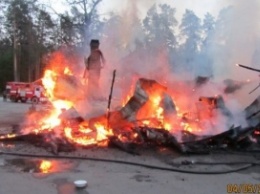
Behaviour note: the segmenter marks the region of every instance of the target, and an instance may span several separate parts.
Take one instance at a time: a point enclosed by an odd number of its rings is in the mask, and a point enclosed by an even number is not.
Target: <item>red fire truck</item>
[[[6,88],[5,92],[4,99],[9,99],[13,102],[17,102],[20,101],[24,103],[28,101],[30,101],[33,103],[43,103],[47,102],[47,99],[45,95],[44,94],[44,89],[41,83],[42,82],[38,80],[36,81],[31,83],[21,82],[7,82],[6,84]]]

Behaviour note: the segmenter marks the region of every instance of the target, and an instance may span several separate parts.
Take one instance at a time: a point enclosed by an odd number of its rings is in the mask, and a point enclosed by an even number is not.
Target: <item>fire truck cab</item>
[[[30,101],[33,103],[43,103],[47,102],[47,99],[45,95],[44,94],[44,89],[42,85],[37,81],[35,82],[30,83],[22,82],[7,82],[6,87],[4,99],[9,99],[13,102],[17,102],[20,101],[24,103],[28,101]]]

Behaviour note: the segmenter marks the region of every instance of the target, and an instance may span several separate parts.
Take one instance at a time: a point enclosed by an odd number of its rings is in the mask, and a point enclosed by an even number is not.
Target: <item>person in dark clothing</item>
[[[101,70],[104,67],[105,63],[105,59],[103,55],[103,54],[99,48],[99,40],[91,40],[90,44],[90,48],[91,50],[90,54],[86,59],[85,57],[85,61],[86,69],[85,67],[84,78],[87,70],[88,72],[88,93],[90,97],[95,98],[99,95],[99,90],[98,92],[99,86],[99,82]]]

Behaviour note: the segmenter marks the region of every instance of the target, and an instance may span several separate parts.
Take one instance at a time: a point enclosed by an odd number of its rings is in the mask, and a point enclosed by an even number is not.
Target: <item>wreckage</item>
[[[110,93],[108,101],[107,112],[102,115],[88,119],[83,118],[74,106],[75,101],[79,100],[71,94],[77,91],[81,84],[67,68],[61,74],[49,69],[45,71],[45,75],[42,80],[51,104],[48,109],[39,111],[34,111],[29,114],[26,124],[20,126],[19,129],[11,133],[0,135],[0,142],[21,140],[30,142],[36,146],[40,146],[45,148],[56,154],[63,152],[72,151],[79,147],[88,148],[92,147],[113,146],[132,154],[138,154],[141,148],[162,146],[171,148],[182,153],[209,153],[214,150],[233,149],[258,151],[260,143],[260,96],[240,114],[245,115],[246,126],[237,126],[234,120],[234,116],[225,104],[225,101],[222,95],[210,96],[200,96],[196,102],[196,110],[191,109],[182,113],[166,86],[154,80],[142,78],[136,80],[135,87],[132,95],[128,97],[126,103],[119,108],[111,111],[110,107],[116,73],[114,70]],[[209,80],[200,78],[196,80],[195,88],[199,88]],[[229,81],[224,92],[233,91]],[[69,87],[72,93],[68,94],[62,88]],[[202,133],[209,130],[215,132],[207,134]],[[220,126],[225,126],[225,129],[223,129],[219,131]],[[82,90],[79,96],[85,96]],[[219,121],[222,125],[218,125]]]

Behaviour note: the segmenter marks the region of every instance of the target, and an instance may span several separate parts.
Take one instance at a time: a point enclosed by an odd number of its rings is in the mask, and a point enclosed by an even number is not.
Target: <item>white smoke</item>
[[[218,83],[224,79],[229,78],[243,81],[249,78],[256,77],[256,73],[234,66],[238,63],[249,65],[254,52],[257,46],[256,43],[259,39],[259,21],[255,18],[259,18],[259,14],[260,2],[253,0],[249,2],[245,0],[236,1],[214,1],[218,11],[220,7],[227,6],[224,10],[220,12],[218,18],[216,12],[214,14],[218,20],[217,26],[213,43],[209,46],[208,51],[211,55],[210,56],[213,60],[213,71],[214,79],[212,83],[205,85],[202,89],[192,96],[187,92],[182,100],[187,102],[187,106],[197,101],[199,96],[208,96],[223,95],[226,102],[227,107],[235,117],[234,124],[245,126],[246,124],[244,117],[241,113],[244,107],[250,103],[255,97],[254,95],[249,96],[248,92],[251,86],[253,87],[254,83],[243,90],[241,90],[233,95],[226,96],[223,92],[223,85]],[[189,71],[184,75],[175,75],[169,71],[169,57],[166,49],[162,49],[156,55],[150,56],[148,52],[142,50],[141,47],[136,49],[136,39],[142,40],[144,35],[141,29],[140,22],[144,16],[145,10],[155,3],[164,3],[164,1],[147,1],[129,0],[124,2],[118,13],[120,22],[105,26],[105,31],[108,32],[108,36],[101,40],[101,48],[108,62],[102,72],[101,84],[104,97],[109,94],[113,68],[117,70],[117,74],[113,99],[121,99],[130,90],[132,82],[132,78],[136,75],[166,83],[171,87],[175,86],[172,81],[176,81],[176,77],[180,77],[189,80]],[[229,129],[222,123],[223,118],[219,118],[219,127],[225,130]],[[183,7],[185,3],[176,2],[174,6],[178,12],[178,7]],[[176,87],[171,89],[177,93],[185,89]],[[151,57],[147,61],[147,56]],[[203,0],[208,3],[209,1]]]
[[[223,28],[217,28],[215,32],[215,41],[209,50],[212,51],[212,55],[214,63],[213,66],[215,78],[218,80],[222,80],[227,78],[236,79],[234,80],[244,81],[249,79],[252,80],[251,84],[236,93],[236,97],[243,107],[247,106],[250,103],[259,95],[258,91],[250,95],[249,96],[249,92],[258,84],[257,73],[236,66],[234,65],[238,63],[250,66],[254,53],[257,48],[260,37],[259,31],[260,29],[260,23],[258,19],[260,16],[259,10],[260,6],[260,2],[256,0],[249,1],[243,0],[237,1],[234,0],[230,1],[223,1],[227,6],[228,2],[231,7],[230,7],[225,10],[226,13],[220,12],[218,20],[223,24]],[[255,64],[256,69],[260,67],[260,60],[257,67],[257,64]]]
[[[226,13],[221,12],[218,19],[224,24],[223,28],[216,29],[216,35],[215,44],[222,44],[220,53],[217,52],[213,53],[215,63],[214,64],[215,75],[221,78],[224,76],[230,78],[230,77],[234,78],[245,79],[254,74],[247,71],[242,71],[233,65],[237,63],[248,65],[252,64],[251,63],[252,57],[257,45],[256,44],[259,39],[260,22],[256,18],[260,17],[259,9],[260,7],[260,2],[256,0],[249,1],[242,0],[238,1],[233,1],[231,8],[227,8]],[[212,45],[213,48],[218,45]]]

